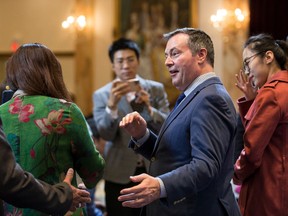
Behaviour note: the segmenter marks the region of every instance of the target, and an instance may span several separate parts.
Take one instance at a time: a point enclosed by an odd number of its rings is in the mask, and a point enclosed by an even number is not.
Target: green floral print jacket
[[[86,121],[82,113],[77,105],[64,100],[45,96],[33,96],[21,95],[12,99],[0,106],[0,118],[2,122],[2,127],[15,155],[17,162],[21,165],[23,169],[32,173],[35,177],[44,181],[50,184],[54,184],[63,181],[66,172],[71,166],[76,171],[87,188],[93,188],[102,176],[104,165],[104,160],[96,149],[88,129]],[[46,214],[30,209],[22,209],[14,207],[6,203],[4,207],[7,216],[41,216]],[[84,209],[79,209],[72,215],[86,215]],[[77,187],[76,177],[74,178],[72,184]]]

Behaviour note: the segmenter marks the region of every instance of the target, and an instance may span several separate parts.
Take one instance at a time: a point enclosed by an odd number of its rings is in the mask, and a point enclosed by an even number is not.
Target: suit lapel
[[[183,110],[195,97],[200,91],[194,91],[192,92],[187,97],[183,102],[177,107],[177,109],[171,112],[164,123],[159,133],[158,140],[160,140],[162,136],[165,131],[169,126],[175,119]]]
[[[173,122],[180,113],[184,110],[186,106],[190,104],[195,97],[204,89],[209,86],[213,84],[222,84],[219,78],[218,77],[214,77],[205,81],[195,88],[183,101],[175,110],[170,113],[160,130],[155,146],[156,146],[154,150],[152,155],[154,155],[156,152],[158,148],[158,145],[164,133],[172,122]]]

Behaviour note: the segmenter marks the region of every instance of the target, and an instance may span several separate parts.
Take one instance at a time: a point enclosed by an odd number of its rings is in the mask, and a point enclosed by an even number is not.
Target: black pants
[[[145,216],[145,208],[133,208],[123,207],[121,202],[118,201],[118,198],[122,189],[131,187],[136,185],[135,183],[131,182],[127,184],[120,184],[108,181],[105,181],[105,192],[106,208],[108,215],[109,216],[141,216],[139,215]],[[143,173],[146,173],[146,169],[141,167],[136,169],[135,174],[136,175]]]

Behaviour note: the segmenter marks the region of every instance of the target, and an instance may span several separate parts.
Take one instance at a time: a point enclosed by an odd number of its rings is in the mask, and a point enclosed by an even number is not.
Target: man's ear
[[[111,65],[111,68],[115,75],[115,64],[113,62]]]
[[[205,48],[201,48],[198,52],[199,60],[202,64],[205,60],[207,56],[207,50]]]

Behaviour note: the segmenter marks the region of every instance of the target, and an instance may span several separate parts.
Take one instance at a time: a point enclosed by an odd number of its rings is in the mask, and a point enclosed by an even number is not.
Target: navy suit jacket
[[[151,132],[149,139],[140,148],[136,148],[134,143],[130,141],[130,147],[151,161],[150,165],[149,174],[162,179],[167,193],[167,197],[155,201],[147,206],[147,215],[152,216],[164,215],[199,216],[240,216],[240,212],[233,193],[230,182],[233,173],[234,137],[236,129],[236,114],[234,106],[229,95],[218,77],[214,77],[207,80],[201,84],[187,96],[183,102],[170,114],[162,126],[158,138]]]

